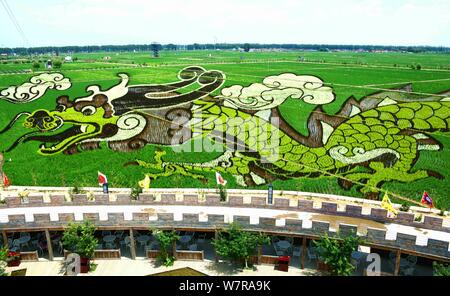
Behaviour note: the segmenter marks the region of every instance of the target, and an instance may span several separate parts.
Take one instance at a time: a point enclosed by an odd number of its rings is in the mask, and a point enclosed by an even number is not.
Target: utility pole
[[[4,180],[3,175],[3,168],[4,160],[4,156],[0,151],[0,189],[3,188],[4,185],[3,180]]]

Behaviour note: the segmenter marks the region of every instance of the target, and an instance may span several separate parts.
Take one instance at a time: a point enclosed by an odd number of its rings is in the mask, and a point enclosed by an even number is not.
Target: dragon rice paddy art
[[[407,91],[384,91],[364,97],[360,101],[350,97],[336,114],[326,114],[321,106],[333,102],[336,98],[333,88],[319,77],[286,73],[268,77],[249,85],[236,85],[223,87],[227,77],[222,71],[208,70],[198,66],[183,68],[178,74],[178,80],[172,83],[133,85],[128,74],[118,74],[121,82],[104,91],[97,84],[87,87],[88,97],[70,98],[64,94],[58,97],[52,110],[41,109],[17,114],[7,122],[0,122],[0,136],[8,132],[18,121],[22,121],[23,135],[15,140],[5,152],[9,152],[25,142],[36,142],[37,154],[47,158],[62,153],[68,155],[101,148],[102,141],[113,151],[127,152],[136,151],[148,145],[170,146],[182,153],[182,144],[206,138],[221,155],[217,158],[203,163],[169,162],[164,159],[165,152],[157,149],[151,159],[131,159],[123,165],[125,170],[131,165],[141,166],[151,179],[182,175],[205,181],[207,172],[225,172],[231,174],[241,186],[256,186],[280,179],[313,178],[325,175],[336,176],[337,181],[345,190],[357,185],[366,196],[375,197],[384,182],[411,182],[429,177],[444,178],[439,173],[430,169],[414,169],[422,150],[442,150],[442,145],[429,133],[439,131],[448,133],[450,126],[450,99],[421,98],[413,100]],[[43,97],[48,89],[63,91],[72,87],[72,81],[59,73],[37,75],[20,86],[12,86],[0,92],[0,98],[14,104],[26,104]],[[298,100],[298,112],[302,112],[302,104],[317,105],[307,121],[308,136],[303,135],[285,120],[279,108],[288,99]]]

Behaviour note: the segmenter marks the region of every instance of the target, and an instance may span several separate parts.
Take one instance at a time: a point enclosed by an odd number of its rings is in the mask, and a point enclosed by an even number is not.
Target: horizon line
[[[371,47],[387,48],[391,47],[404,48],[442,48],[450,50],[450,46],[438,45],[414,45],[372,44],[344,44],[310,43],[268,43],[242,42],[198,43],[197,42],[191,43],[166,43],[152,42],[150,43],[138,43],[116,44],[100,44],[78,45],[50,45],[32,46],[28,47],[24,46],[4,47],[0,47],[0,48],[5,49],[26,49],[41,48],[52,47],[56,48],[73,47],[93,47],[116,46],[148,46],[154,43],[164,46],[165,45],[185,46],[194,45],[198,45],[202,46],[209,45],[242,45],[247,44],[261,46],[285,46],[289,45],[298,46],[329,46],[352,47]]]

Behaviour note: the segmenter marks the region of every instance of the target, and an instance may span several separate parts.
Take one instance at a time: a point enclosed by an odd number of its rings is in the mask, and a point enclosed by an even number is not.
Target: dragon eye
[[[66,107],[67,106],[62,105],[58,105],[56,108],[56,111],[61,112],[65,111]]]
[[[96,110],[95,107],[91,106],[86,106],[82,108],[81,111],[83,115],[87,116],[95,114]]]

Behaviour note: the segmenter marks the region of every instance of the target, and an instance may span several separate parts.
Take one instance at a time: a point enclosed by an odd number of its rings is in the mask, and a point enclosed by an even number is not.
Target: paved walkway
[[[289,272],[284,272],[275,270],[274,266],[266,265],[255,266],[255,270],[241,270],[235,269],[225,262],[216,263],[207,260],[203,261],[188,261],[176,260],[173,267],[155,266],[155,262],[144,258],[134,260],[124,257],[120,260],[95,260],[94,263],[98,265],[95,271],[87,274],[80,274],[80,276],[144,276],[180,268],[189,267],[196,270],[211,276],[300,276],[317,275],[317,271],[310,269],[306,269],[302,270],[294,267],[289,267]],[[17,267],[8,267],[6,272],[27,268],[26,276],[62,276],[64,272],[62,260],[48,261],[43,260],[39,262],[23,262]]]

